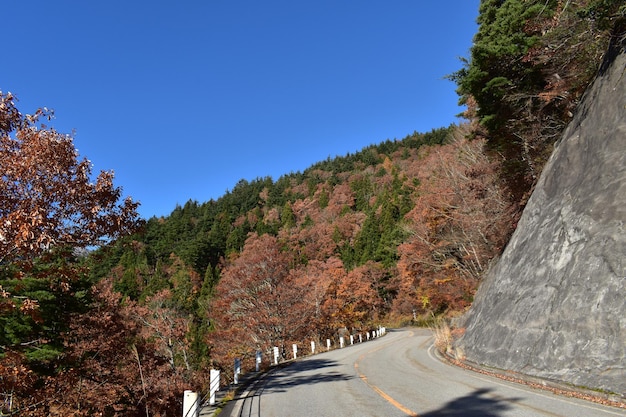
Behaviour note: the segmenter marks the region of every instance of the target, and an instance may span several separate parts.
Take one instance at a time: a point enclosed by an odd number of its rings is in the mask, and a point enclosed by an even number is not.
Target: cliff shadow
[[[503,412],[512,409],[512,404],[520,400],[519,398],[494,398],[487,395],[492,391],[489,389],[478,389],[473,392],[465,396],[457,398],[449,402],[439,409],[424,413],[419,413],[420,417],[497,417],[501,416]]]

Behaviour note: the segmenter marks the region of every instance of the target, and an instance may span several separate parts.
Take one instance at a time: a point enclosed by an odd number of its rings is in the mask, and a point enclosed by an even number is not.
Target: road
[[[350,416],[489,417],[517,417],[552,416],[575,417],[626,416],[626,410],[608,407],[576,399],[557,396],[546,391],[533,389],[462,369],[442,362],[433,355],[432,333],[426,329],[392,330],[386,336],[364,343],[316,355],[281,368],[277,368],[255,384],[239,399],[231,401],[220,415],[249,417]]]

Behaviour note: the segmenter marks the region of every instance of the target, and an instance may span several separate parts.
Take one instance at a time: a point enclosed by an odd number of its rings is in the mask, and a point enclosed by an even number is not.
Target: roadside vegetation
[[[444,319],[467,310],[483,275],[505,246],[549,154],[597,70],[611,40],[624,35],[626,7],[618,0],[561,1],[483,0],[480,7],[479,28],[471,54],[457,73],[450,75],[466,108],[464,122],[375,144],[355,153],[321,161],[301,172],[240,182],[218,199],[205,202],[189,201],[164,217],[140,220],[133,200],[124,201],[109,172],[92,179],[88,161],[79,161],[70,138],[38,123],[52,114],[43,110],[34,115],[21,115],[11,94],[0,94],[0,161],[3,171],[0,183],[0,366],[1,415],[58,416],[118,415],[155,416],[178,415],[184,389],[207,392],[209,368],[231,369],[233,358],[242,358],[244,368],[254,368],[253,353],[304,340],[321,341],[344,329],[355,332],[383,323],[407,324],[436,323],[442,349],[447,349],[452,334]]]

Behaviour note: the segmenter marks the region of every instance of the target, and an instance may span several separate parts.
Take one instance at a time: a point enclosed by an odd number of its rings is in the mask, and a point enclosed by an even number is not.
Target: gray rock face
[[[577,112],[547,164],[523,214],[518,227],[500,259],[487,276],[479,289],[472,307],[461,323],[467,328],[465,334],[457,343],[469,360],[490,366],[561,381],[579,386],[604,390],[624,395],[626,390],[626,55],[623,44],[613,50],[609,62],[605,63],[598,77],[587,91]]]

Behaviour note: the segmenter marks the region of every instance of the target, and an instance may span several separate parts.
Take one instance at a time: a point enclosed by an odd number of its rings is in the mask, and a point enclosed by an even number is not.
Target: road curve
[[[229,402],[220,416],[252,417],[345,416],[490,417],[579,416],[583,417],[626,416],[626,410],[608,407],[576,399],[557,396],[545,391],[530,388],[452,366],[441,362],[432,353],[432,333],[425,329],[404,329],[389,332],[385,337],[309,357],[284,367],[275,369],[259,380],[239,398]]]

